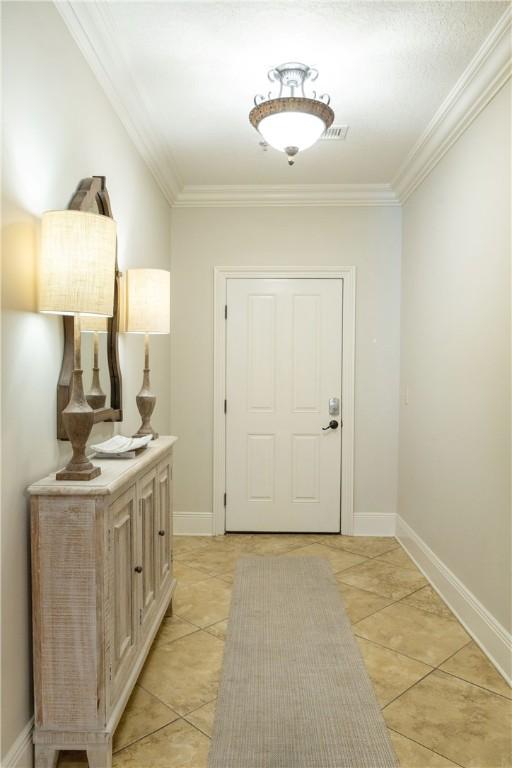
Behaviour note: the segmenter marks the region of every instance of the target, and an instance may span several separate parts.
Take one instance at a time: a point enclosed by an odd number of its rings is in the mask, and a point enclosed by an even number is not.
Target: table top
[[[132,459],[96,459],[92,457],[93,465],[101,467],[101,474],[90,481],[79,480],[69,481],[56,480],[56,475],[53,473],[30,485],[27,492],[32,496],[47,495],[56,496],[60,495],[67,496],[71,495],[80,496],[94,496],[111,494],[121,486],[128,483],[131,478],[139,474],[145,467],[150,465],[161,456],[168,452],[178,439],[176,436],[161,436],[157,439],[150,442],[145,450]]]

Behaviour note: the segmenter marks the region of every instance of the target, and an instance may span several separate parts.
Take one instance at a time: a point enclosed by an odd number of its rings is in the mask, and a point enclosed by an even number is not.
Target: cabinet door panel
[[[158,590],[162,589],[170,577],[171,569],[172,523],[172,469],[169,459],[159,465],[158,471],[159,515],[158,546]]]
[[[136,541],[136,501],[135,488],[133,487],[119,498],[111,507],[110,516],[111,523],[110,532],[110,546],[111,550],[110,567],[111,603],[112,610],[110,675],[111,681],[111,701],[115,701],[125,682],[126,675],[130,672],[132,660],[137,650],[137,627],[138,621],[135,591]]]
[[[141,565],[142,569],[140,574],[141,584],[141,603],[140,624],[144,627],[149,620],[155,605],[157,585],[157,547],[156,540],[158,533],[157,473],[156,468],[141,479],[139,490],[139,520]]]

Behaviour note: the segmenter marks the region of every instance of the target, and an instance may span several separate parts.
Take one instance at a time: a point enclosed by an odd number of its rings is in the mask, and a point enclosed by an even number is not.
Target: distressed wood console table
[[[92,481],[56,481],[54,474],[30,486],[31,508],[35,714],[35,768],[53,768],[57,762],[59,750],[86,750],[90,768],[110,768],[112,760],[112,735],[119,721],[163,617],[170,613],[175,581],[172,574],[172,454],[176,437],[160,437],[135,459],[95,460],[103,473]]]

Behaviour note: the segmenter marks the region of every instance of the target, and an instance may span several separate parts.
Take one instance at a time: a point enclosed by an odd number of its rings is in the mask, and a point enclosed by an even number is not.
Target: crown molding
[[[149,168],[170,206],[175,207],[360,206],[393,206],[402,204],[434,168],[448,150],[509,79],[512,73],[511,48],[512,6],[508,7],[444,101],[408,155],[390,184],[220,185],[184,185],[171,152],[157,141],[157,133],[135,83],[135,79],[118,42],[119,36],[107,2],[76,2],[72,0],[54,0],[54,4],[138,151]]]
[[[223,185],[185,186],[174,201],[174,207],[180,208],[203,207],[264,207],[273,206],[304,207],[327,206],[388,206],[399,205],[399,201],[389,184],[295,184],[293,185]]]
[[[149,168],[166,199],[172,206],[183,184],[171,153],[155,143],[156,133],[137,87],[128,62],[124,56],[118,42],[119,37],[107,3],[94,0],[90,2],[74,2],[70,0],[54,0],[55,6],[126,130],[132,141]]]
[[[403,163],[392,182],[391,186],[401,203],[405,202],[418,186],[434,168],[444,155],[510,78],[512,73],[511,44],[512,8],[510,4],[437,111]]]

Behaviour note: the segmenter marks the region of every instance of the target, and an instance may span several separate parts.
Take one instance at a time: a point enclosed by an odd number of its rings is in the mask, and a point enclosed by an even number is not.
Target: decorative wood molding
[[[427,127],[410,152],[390,185],[403,204],[411,194],[433,169],[445,154],[509,79],[512,73],[511,43],[512,7],[508,6],[504,13],[433,117]]]
[[[509,684],[512,684],[512,636],[482,604],[476,597],[445,564],[437,556],[413,529],[397,514],[396,536],[400,542],[434,588],[451,609],[468,632]]]
[[[92,0],[88,2],[74,2],[70,0],[55,0],[54,4],[64,21],[74,40],[104,91],[131,139],[150,170],[165,197],[171,206],[183,185],[171,153],[155,142],[155,132],[131,71],[130,65],[123,53],[119,44],[120,37],[111,14],[108,3]]]
[[[283,206],[294,207],[337,206],[392,206],[400,204],[396,195],[389,184],[291,184],[289,185],[223,185],[185,186],[175,199],[174,206],[179,208],[198,207],[252,207]]]
[[[342,399],[342,416],[343,420],[341,462],[341,530],[346,535],[353,535],[354,480],[355,382],[355,326],[356,266],[338,266],[298,267],[268,266],[222,267],[214,267],[214,348],[213,453],[213,535],[225,534],[225,518],[224,495],[226,488],[226,437],[224,403],[226,382],[226,329],[225,310],[228,279],[239,279],[336,278],[343,280],[343,332]]]

